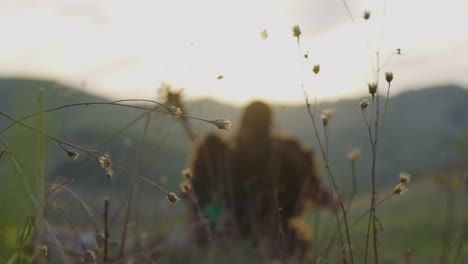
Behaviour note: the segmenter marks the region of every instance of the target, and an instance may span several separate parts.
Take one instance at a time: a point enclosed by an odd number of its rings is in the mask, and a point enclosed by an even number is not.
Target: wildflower
[[[354,149],[350,152],[347,155],[348,159],[352,161],[354,161],[358,159],[361,153],[360,149],[356,148]]]
[[[300,35],[302,34],[302,33],[300,29],[299,25],[295,25],[295,27],[294,25],[292,29],[293,33],[293,36],[297,38],[299,42]]]
[[[393,193],[396,194],[402,194],[406,192],[407,192],[408,189],[406,188],[405,184],[402,183],[398,183],[395,187]]]
[[[324,126],[326,126],[328,124],[328,120],[336,113],[335,109],[327,109],[323,110],[323,111],[321,115],[321,118]]]
[[[88,249],[85,253],[84,256],[84,262],[88,264],[92,264],[97,263],[96,260],[96,255],[94,251]]]
[[[261,37],[265,40],[268,38],[268,34],[265,28],[261,33]]]
[[[227,119],[217,118],[219,119],[211,120],[210,122],[217,126],[220,130],[221,129],[229,130],[231,126],[231,121]]]
[[[79,154],[76,152],[72,150],[67,150],[67,154],[72,160],[76,160],[78,158]]]
[[[168,112],[169,110],[170,115],[176,118],[179,118],[183,113],[179,107],[173,106],[169,106],[171,107],[167,107]]]
[[[367,108],[367,107],[370,103],[368,99],[362,99],[359,105],[360,105],[361,109],[363,110]]]
[[[370,19],[371,13],[369,10],[365,10],[363,14],[363,19],[367,21],[368,20]]]
[[[191,180],[193,178],[193,174],[191,170],[187,168],[188,169],[186,169],[181,172],[184,177],[189,180]]]
[[[410,182],[411,176],[410,174],[401,172],[399,176],[399,182],[403,184],[406,184]]]
[[[110,167],[110,166],[112,163],[110,158],[108,154],[106,154],[98,158],[98,160],[102,168],[106,169],[106,168]]]
[[[318,74],[320,70],[320,66],[321,65],[317,64],[313,66],[313,72],[316,74]]]
[[[185,181],[180,184],[180,188],[182,192],[182,193],[186,194],[190,192],[192,188],[192,186],[188,180]]]
[[[368,86],[369,92],[372,96],[373,98],[374,96],[377,91],[377,84],[373,82],[372,83],[368,83]]]
[[[171,192],[167,194],[167,199],[173,204],[175,204],[179,202],[180,201],[180,197],[179,199],[176,194],[172,192]]]
[[[386,81],[390,84],[393,79],[393,73],[391,72],[386,72],[385,75]]]

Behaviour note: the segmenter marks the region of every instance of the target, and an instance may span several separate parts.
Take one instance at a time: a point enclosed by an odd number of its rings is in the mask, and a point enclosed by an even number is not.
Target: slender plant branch
[[[62,144],[62,145],[66,145],[82,152],[98,161],[99,161],[99,157],[96,156],[95,153],[100,153],[101,155],[105,155],[97,151],[94,151],[83,148],[64,141],[44,133],[42,133],[36,129],[17,120],[2,112],[0,112],[0,116],[1,115],[17,123],[22,126],[34,131],[46,137],[51,140]],[[169,192],[157,184],[146,178],[142,176],[120,166],[112,162],[112,166],[113,166],[131,175],[140,179],[141,180],[146,182],[155,187],[167,195],[169,195]]]
[[[46,186],[49,186],[53,188],[57,188],[57,191],[62,189],[63,190],[67,191],[73,198],[79,202],[84,209],[85,211],[92,221],[96,231],[97,233],[99,229],[97,222],[95,217],[91,210],[84,200],[81,199],[78,194],[77,194],[69,188],[61,184],[46,184]]]
[[[120,103],[120,102],[129,101],[136,102],[134,101],[147,102],[152,102],[157,104],[162,105],[162,104],[150,100],[136,99],[131,99],[127,100],[121,100],[113,102],[94,102],[78,103],[65,105],[58,107],[42,111],[44,113],[48,113],[67,108],[81,106],[103,105],[107,105],[125,107],[155,112],[166,113],[164,114],[174,115],[170,107],[164,106],[166,109],[166,111],[153,108],[144,107]],[[16,120],[13,124],[11,124],[4,129],[0,131],[0,135],[2,134],[12,127],[17,123],[38,115],[41,113],[35,113]],[[177,114],[176,116],[188,118],[197,120],[213,124],[213,120],[206,119],[187,115],[181,114]]]
[[[76,236],[77,236],[83,250],[86,251],[87,249],[87,248],[80,234],[76,228],[72,221],[72,219],[68,212],[65,209],[63,205],[59,202],[57,202],[58,206],[64,214],[66,217],[68,223],[72,228]]]
[[[108,260],[108,240],[110,235],[109,230],[108,222],[109,208],[109,199],[106,197],[104,200],[104,212],[103,216],[104,224],[104,249],[103,260],[104,264],[106,264]]]
[[[318,141],[322,155],[323,155],[326,165],[326,169],[331,180],[333,188],[338,198],[339,206],[343,215],[343,217],[345,228],[347,242],[348,244],[351,263],[354,264],[353,250],[351,244],[351,240],[349,230],[347,215],[343,200],[338,187],[333,176],[329,163],[324,147],[320,139],[316,125],[314,115],[311,111],[310,103],[306,97],[306,105],[307,111],[311,119],[313,126],[315,135]],[[337,227],[340,234],[340,240],[342,244],[343,240],[342,242],[341,228]],[[339,217],[337,212],[335,212],[337,219],[338,224],[339,222]]]
[[[459,264],[459,261],[463,247],[465,241],[467,237],[468,231],[468,220],[465,225],[465,227],[463,231],[463,234],[461,238],[460,242],[457,249],[456,257],[454,261],[454,264]]]

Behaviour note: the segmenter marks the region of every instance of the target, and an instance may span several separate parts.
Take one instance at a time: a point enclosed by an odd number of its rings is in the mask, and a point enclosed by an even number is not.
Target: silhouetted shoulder
[[[296,139],[290,136],[280,135],[275,137],[274,141],[277,147],[280,156],[282,161],[288,163],[293,163],[289,165],[304,173],[313,174],[308,176],[318,177],[319,173],[316,159],[315,154],[312,149],[302,144]]]
[[[215,133],[211,133],[201,139],[195,144],[195,148],[190,159],[188,166],[194,175],[192,180],[194,191],[198,198],[201,206],[202,206],[209,201],[214,199],[218,200],[222,198],[223,187],[225,178],[229,168],[228,164],[230,152],[230,145],[226,139],[220,135]]]

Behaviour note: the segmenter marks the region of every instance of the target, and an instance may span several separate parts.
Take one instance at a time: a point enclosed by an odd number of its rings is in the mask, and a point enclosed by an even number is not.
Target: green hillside
[[[422,261],[439,257],[445,240],[452,242],[457,240],[463,223],[468,217],[466,207],[466,194],[460,190],[455,194],[442,190],[435,182],[436,175],[448,171],[450,176],[461,179],[467,163],[468,121],[468,90],[455,86],[441,86],[407,92],[391,97],[378,153],[377,182],[382,194],[393,187],[400,171],[407,171],[413,175],[409,192],[384,203],[377,212],[384,229],[380,236],[383,258],[396,261],[402,251],[410,249],[415,259]],[[170,190],[177,191],[181,180],[180,171],[184,169],[193,146],[180,121],[164,114],[154,112],[147,118],[142,110],[105,105],[81,105],[46,114],[45,130],[47,134],[88,149],[110,154],[113,162],[140,174]],[[16,160],[5,154],[0,160],[0,174],[4,184],[0,185],[0,210],[7,213],[0,218],[1,236],[12,242],[15,231],[34,210],[23,180],[34,186],[37,167],[37,134],[17,124],[0,136],[5,145],[0,145],[0,151],[7,149],[13,153]],[[361,98],[318,103],[317,114],[323,109],[333,107],[337,113],[330,121],[330,163],[344,194],[350,191],[350,165],[345,154],[357,147],[363,154],[357,163],[357,174],[359,198],[355,201],[350,218],[355,219],[369,207],[369,195],[371,154],[367,131],[358,104]],[[117,208],[134,177],[119,171],[109,180],[97,162],[82,156],[76,161],[71,160],[58,144],[48,140],[46,146],[47,182],[61,182],[64,178],[73,181],[68,186],[74,190],[94,209],[102,207],[102,197],[107,196]],[[47,81],[16,79],[0,79],[0,111],[18,119],[29,114],[38,113],[38,88],[45,88],[45,109],[77,103],[109,102],[109,99],[93,96],[74,88]],[[137,220],[140,224],[157,228],[177,223],[183,208],[180,204],[168,213],[163,195],[147,184],[140,184],[138,191],[138,202],[135,210],[146,215]],[[318,149],[311,123],[304,106],[272,105],[276,113],[276,130],[295,136],[314,149]],[[235,134],[241,109],[207,99],[186,102],[189,115],[212,119],[229,116],[233,123],[233,130],[220,132],[229,137]],[[363,252],[367,219],[353,227],[354,246],[359,255]],[[322,213],[321,241],[334,231],[333,218]],[[84,225],[89,220],[76,203],[70,206],[75,221]],[[212,125],[204,122],[190,121],[201,136],[209,131],[219,131]],[[51,212],[49,218],[54,224],[62,221],[58,213]],[[12,123],[5,118],[0,117],[0,131]],[[37,118],[33,117],[23,122],[33,127],[37,125]],[[448,199],[452,199],[453,211],[449,211]],[[146,125],[148,125],[146,140],[142,142]],[[322,223],[331,223],[328,227]],[[85,226],[88,231],[93,228]]]

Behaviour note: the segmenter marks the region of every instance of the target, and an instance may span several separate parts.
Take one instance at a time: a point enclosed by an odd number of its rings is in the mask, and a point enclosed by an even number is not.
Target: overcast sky
[[[117,98],[154,98],[158,86],[164,81],[186,89],[186,95],[192,98],[211,96],[225,101],[244,102],[257,97],[282,102],[302,102],[301,84],[318,99],[325,99],[363,95],[369,82],[374,80],[372,70],[376,65],[375,52],[380,49],[381,65],[400,47],[402,56],[393,56],[382,72],[393,71],[395,78],[392,88],[394,93],[433,85],[451,83],[468,86],[468,0],[389,0],[384,11],[385,1],[371,0],[348,1],[354,24],[340,0],[298,0],[294,1],[274,0],[201,0],[101,1],[79,0],[11,1],[3,0],[0,4],[0,75],[7,77],[16,76],[46,78],[77,86],[86,81],[86,91]],[[297,24],[302,29],[299,48],[290,28]],[[311,69],[314,64],[321,64],[321,72],[315,77]],[[362,19],[363,10],[371,10],[369,22]],[[265,28],[270,36],[262,40],[260,33]],[[301,55],[309,53],[309,62]],[[219,74],[225,77],[218,81]]]

